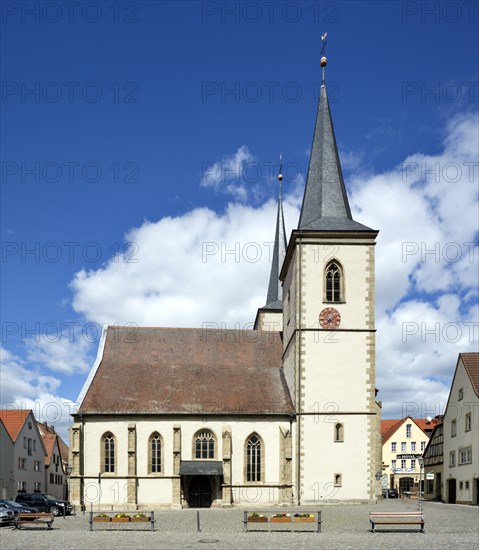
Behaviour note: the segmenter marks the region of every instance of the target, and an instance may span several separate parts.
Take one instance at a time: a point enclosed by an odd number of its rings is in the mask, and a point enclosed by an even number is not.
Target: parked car
[[[15,500],[19,503],[36,509],[40,512],[51,512],[55,516],[63,515],[64,511],[67,516],[73,512],[73,506],[68,502],[47,494],[41,493],[31,493],[24,492],[18,493]]]
[[[9,524],[13,523],[15,516],[14,512],[9,508],[3,505],[0,505],[0,524]]]
[[[4,506],[12,510],[16,516],[20,513],[36,513],[38,510],[34,508],[21,504],[11,500],[0,499],[0,506]]]
[[[383,498],[397,498],[399,497],[398,492],[396,489],[383,489],[383,490],[382,494]]]

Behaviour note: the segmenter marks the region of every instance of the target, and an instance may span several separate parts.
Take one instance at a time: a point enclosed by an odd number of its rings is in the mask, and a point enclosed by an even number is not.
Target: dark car
[[[16,517],[20,513],[36,513],[38,510],[34,508],[21,504],[11,500],[0,499],[0,506],[9,508],[13,511]]]
[[[395,489],[383,489],[383,498],[398,498],[398,491]]]
[[[36,509],[40,512],[51,512],[55,516],[63,515],[64,511],[66,515],[71,514],[73,507],[69,502],[62,500],[50,495],[42,493],[18,493],[16,497],[16,502]]]

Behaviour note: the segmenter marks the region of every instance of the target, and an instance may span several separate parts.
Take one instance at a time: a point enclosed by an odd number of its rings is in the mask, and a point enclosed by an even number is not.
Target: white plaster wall
[[[261,312],[259,315],[258,330],[263,331],[274,332],[278,332],[282,331],[283,325],[283,314],[281,310],[277,312]]]
[[[444,416],[444,462],[443,497],[447,503],[447,479],[452,478],[456,479],[456,502],[473,503],[474,474],[479,477],[479,399],[474,392],[469,378],[463,364],[460,360],[453,382],[447,407]],[[459,450],[466,447],[472,447],[472,463],[460,465]],[[465,415],[470,412],[472,419],[472,430],[465,432]],[[452,467],[449,464],[449,455],[453,449],[456,453],[456,466]],[[451,437],[451,420],[456,420],[456,437]],[[463,400],[458,400],[459,392],[463,388]],[[469,490],[465,488],[465,481],[469,481]],[[459,483],[463,481],[463,488],[461,492]]]
[[[45,493],[45,473],[44,469],[45,455],[43,444],[37,426],[36,421],[32,413],[30,413],[19,434],[14,444],[13,463],[15,482],[14,493],[16,497],[17,491],[17,481],[26,481],[26,492],[33,492],[35,482],[41,483],[41,491]],[[32,454],[28,455],[28,449],[24,449],[24,437],[35,440],[35,451],[32,444]],[[18,457],[26,458],[26,469],[22,470],[18,469]],[[34,461],[41,461],[40,471],[34,471]],[[27,426],[31,422],[31,429]]]

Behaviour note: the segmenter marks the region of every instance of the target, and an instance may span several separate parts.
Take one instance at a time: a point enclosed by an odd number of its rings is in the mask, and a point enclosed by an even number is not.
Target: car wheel
[[[50,510],[50,511],[55,517],[60,515],[60,511],[58,507],[56,506],[52,506]]]

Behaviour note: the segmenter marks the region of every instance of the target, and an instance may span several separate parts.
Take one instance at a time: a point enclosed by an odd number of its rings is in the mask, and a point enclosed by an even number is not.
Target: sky
[[[249,328],[266,298],[278,191],[276,176],[280,153],[284,164],[284,206],[287,235],[297,226],[319,95],[321,35],[327,31],[326,85],[353,218],[380,231],[376,249],[377,384],[385,418],[436,416],[444,411],[458,354],[478,349],[478,97],[478,2],[365,2],[81,1],[75,2],[3,1],[1,7],[1,288],[1,407],[33,409],[38,419],[52,423],[65,435],[77,397],[94,362],[103,325]]]

